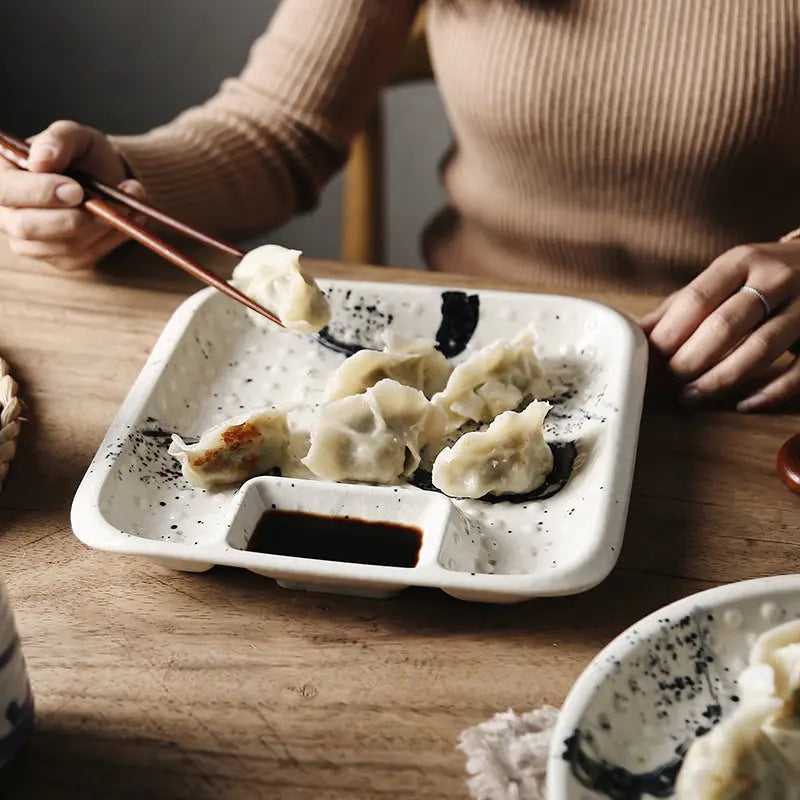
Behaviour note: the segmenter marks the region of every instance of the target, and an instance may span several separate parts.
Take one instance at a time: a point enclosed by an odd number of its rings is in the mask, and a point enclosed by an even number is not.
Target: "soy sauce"
[[[418,561],[422,538],[421,529],[395,523],[375,522],[356,518],[320,515],[297,511],[271,510],[263,514],[247,544],[247,551],[303,558],[310,558],[341,562],[400,567],[414,567]]]

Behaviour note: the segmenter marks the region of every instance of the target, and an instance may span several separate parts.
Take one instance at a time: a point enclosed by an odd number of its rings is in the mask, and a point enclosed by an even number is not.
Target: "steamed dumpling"
[[[280,464],[286,453],[289,437],[286,414],[275,410],[267,410],[239,416],[221,423],[203,433],[195,445],[187,445],[178,435],[173,435],[169,451],[180,463],[184,478],[190,483],[205,488],[218,484],[233,484],[267,472]]]
[[[441,436],[443,424],[442,413],[430,403],[421,391],[385,378],[361,394],[349,396],[322,406],[316,414],[311,427],[311,446],[302,463],[318,476],[333,481],[358,481],[372,483],[391,483],[414,472],[419,464],[421,450],[431,438]]]
[[[792,777],[787,765],[763,734],[762,727],[782,704],[774,698],[762,698],[743,705],[694,743],[687,754],[677,779],[675,796],[677,800],[795,800],[800,797],[800,784],[793,791],[792,784],[799,776]]]
[[[325,397],[329,402],[351,395],[360,394],[383,379],[387,378],[422,391],[428,398],[443,389],[452,370],[446,358],[426,339],[405,340],[393,337],[387,332],[384,336],[385,346],[382,351],[364,349],[347,358],[332,375],[326,388]]]
[[[772,694],[783,701],[781,712],[769,718],[763,728],[764,734],[788,763],[793,764],[797,773],[797,790],[800,797],[800,620],[794,620],[767,631],[755,642],[751,653],[750,662],[752,666],[761,665],[772,674]]]
[[[800,688],[800,619],[777,626],[767,631],[757,639],[751,651],[750,665],[765,664],[772,668],[775,679],[774,693],[784,699],[789,699],[793,691]]]
[[[442,449],[433,464],[432,483],[447,495],[455,497],[479,498],[489,494],[523,494],[539,488],[553,468],[553,455],[543,437],[542,428],[543,421],[551,406],[544,402],[533,402],[522,412],[506,411],[496,418],[486,430],[467,433],[460,437],[453,446]]]
[[[532,328],[526,328],[510,341],[498,341],[472,354],[466,361],[455,367],[443,391],[433,396],[432,401],[446,412],[448,418],[447,431],[454,431],[469,421],[480,422],[490,421],[505,411],[517,409],[528,400],[545,398],[549,392],[549,387],[534,349],[534,334]]]
[[[739,676],[740,706],[707,734],[696,740],[687,753],[676,784],[676,797],[680,800],[800,800],[800,619],[766,631],[752,647],[749,667]]]
[[[308,334],[317,332],[330,320],[330,308],[326,298],[313,279],[304,273],[299,262],[300,251],[287,249],[276,245],[264,245],[249,251],[242,259],[233,272],[231,283],[242,292],[279,317],[287,329]],[[248,309],[248,314],[258,324],[281,330],[277,325],[261,315]]]

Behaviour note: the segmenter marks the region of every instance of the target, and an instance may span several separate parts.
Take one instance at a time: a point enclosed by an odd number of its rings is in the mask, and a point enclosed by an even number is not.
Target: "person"
[[[800,6],[786,0],[431,0],[427,4],[429,50],[455,142],[442,167],[449,203],[423,234],[426,260],[432,269],[588,288],[670,293],[666,301],[640,322],[654,348],[681,384],[681,399],[689,405],[737,393],[742,412],[765,408],[800,394],[800,361],[791,352],[800,337],[800,242],[775,240],[800,223],[800,150],[795,143],[800,115]],[[124,238],[80,210],[82,188],[58,173],[72,164],[145,196],[161,208],[196,225],[237,236],[264,231],[315,205],[321,186],[344,164],[349,143],[364,124],[377,93],[399,58],[418,7],[418,0],[284,0],[238,78],[227,80],[211,100],[142,136],[110,137],[74,122],[58,121],[32,140],[30,174],[4,164],[0,176],[0,225],[15,252],[66,269],[88,268],[118,246]],[[776,361],[780,369],[753,389],[750,382]]]

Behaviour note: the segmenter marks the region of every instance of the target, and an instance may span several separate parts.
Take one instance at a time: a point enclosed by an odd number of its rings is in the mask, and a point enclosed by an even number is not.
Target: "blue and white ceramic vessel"
[[[8,763],[23,746],[33,727],[34,717],[34,705],[25,663],[10,603],[3,584],[0,580],[0,767]]]

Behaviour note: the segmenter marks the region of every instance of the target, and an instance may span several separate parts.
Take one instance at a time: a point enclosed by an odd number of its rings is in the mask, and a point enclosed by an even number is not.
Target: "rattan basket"
[[[0,491],[16,451],[16,445],[21,426],[22,404],[18,396],[18,387],[16,381],[11,377],[8,364],[0,357]]]

